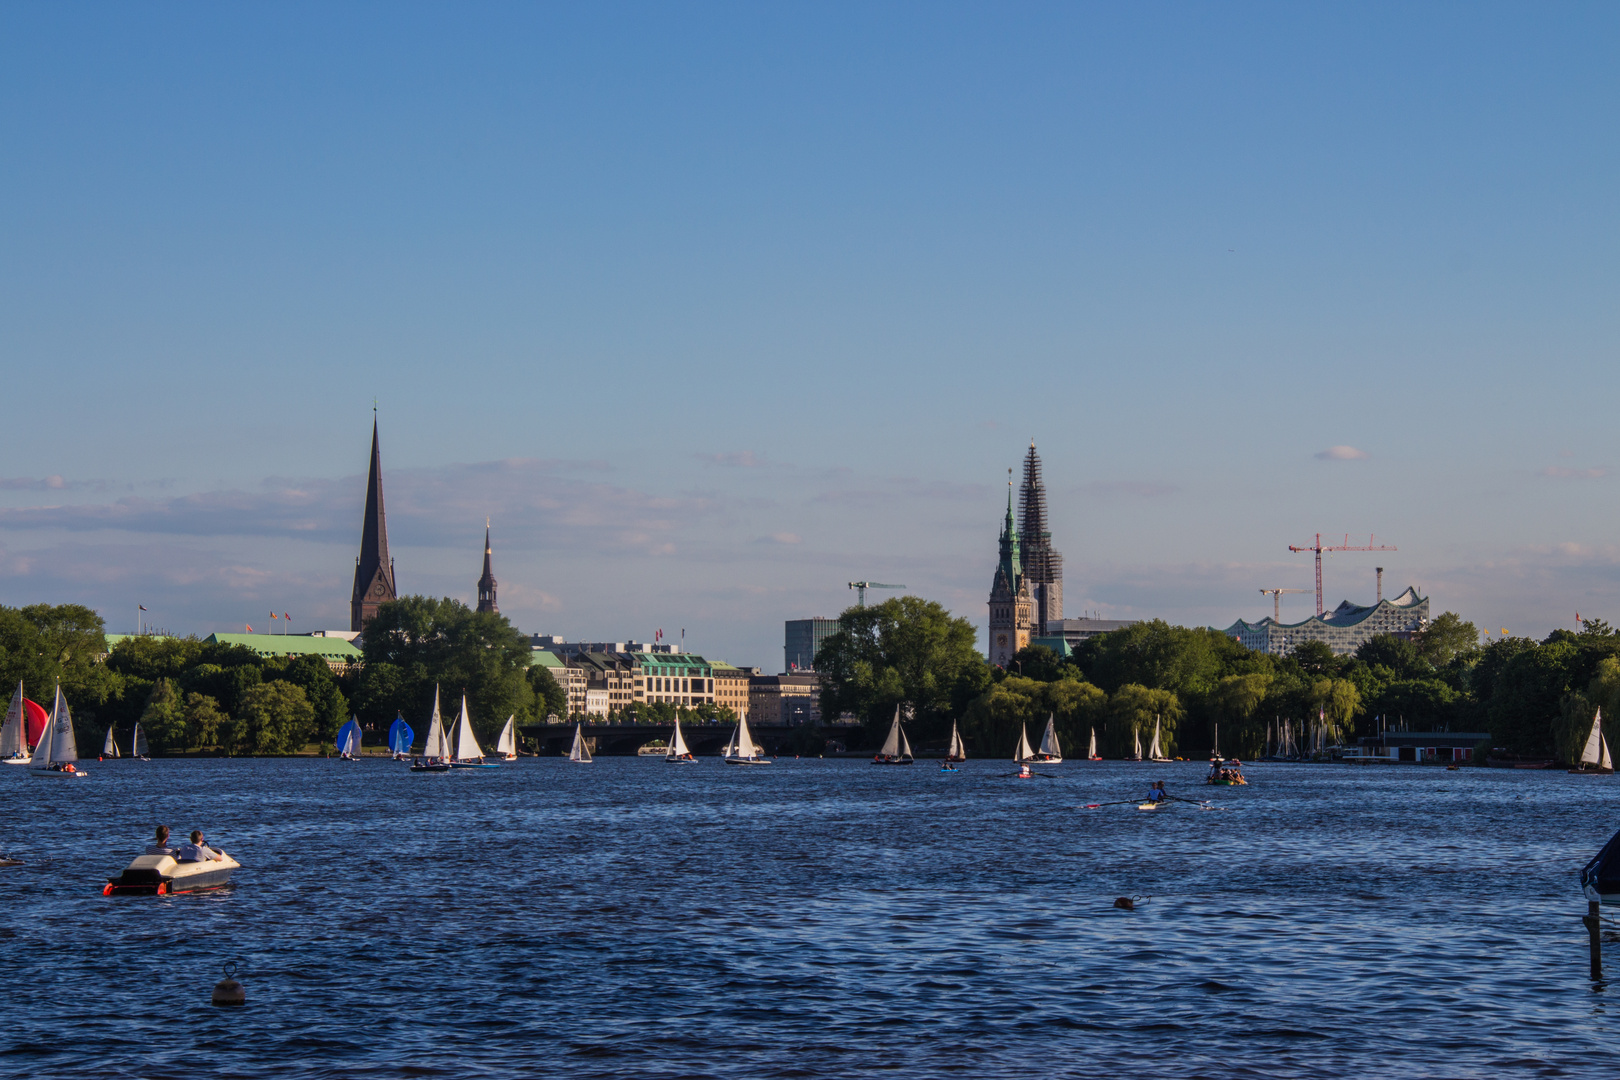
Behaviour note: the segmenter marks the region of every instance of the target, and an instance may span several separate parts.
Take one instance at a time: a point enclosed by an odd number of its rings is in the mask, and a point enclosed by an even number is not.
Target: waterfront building
[[[498,613],[496,598],[497,583],[492,571],[492,552],[488,522],[486,522],[486,537],[483,564],[483,572],[477,584],[478,601],[476,611]]]
[[[1239,619],[1224,631],[1252,650],[1278,655],[1290,654],[1300,643],[1313,640],[1325,642],[1336,655],[1349,655],[1374,636],[1388,634],[1409,639],[1421,631],[1429,622],[1430,600],[1419,596],[1414,587],[1409,587],[1394,600],[1382,599],[1372,606],[1358,606],[1345,601],[1329,614],[1317,615],[1295,624],[1282,624],[1270,616],[1253,623]]]
[[[758,667],[738,667],[719,661],[711,662],[714,685],[714,702],[717,708],[729,709],[741,719],[748,719],[750,711],[751,679],[761,673]]]
[[[1048,525],[1046,499],[1040,459],[1033,439],[1025,458],[1020,500],[1020,535],[1022,569],[1029,584],[1033,608],[1034,636],[1052,636],[1055,632],[1052,625],[1063,618],[1063,600],[1062,555],[1052,545],[1052,536]]]
[[[999,560],[989,599],[988,658],[993,665],[1006,669],[1015,654],[1031,642],[1034,628],[1034,604],[1021,562],[1019,535],[1014,519],[1011,480],[1009,476],[1007,510],[1000,538]]]
[[[1439,763],[1472,762],[1474,749],[1492,738],[1490,732],[1420,732],[1391,730],[1358,739],[1358,753],[1346,756],[1343,760],[1367,763]]]
[[[585,715],[605,718],[609,716],[611,711],[609,690],[599,687],[589,687],[585,693]]]
[[[210,644],[223,644],[247,647],[261,657],[293,657],[305,655],[317,655],[330,666],[334,672],[342,673],[363,660],[362,652],[350,641],[338,636],[214,633],[204,640]]]
[[[583,713],[586,708],[587,677],[583,669],[577,666],[570,666],[557,653],[543,649],[536,649],[531,652],[530,665],[544,667],[552,676],[567,697],[567,713],[571,715]]]
[[[839,631],[840,623],[837,618],[814,617],[806,619],[785,621],[784,671],[790,672],[799,671],[806,672],[814,670],[816,656],[826,638]]]
[[[758,675],[751,677],[749,685],[749,722],[765,725],[786,724],[790,725],[817,724],[821,718],[819,697],[820,677],[812,673],[790,673],[776,675]]]
[[[380,464],[380,453],[377,422],[375,416],[360,551],[357,560],[351,599],[351,631],[359,633],[382,603],[398,598],[395,571],[388,547]]]
[[[688,708],[715,703],[715,682],[713,666],[701,656],[696,654],[640,652],[633,655],[639,669],[639,696],[650,704],[667,703]]]
[[[1060,619],[1048,622],[1045,635],[1035,638],[1032,643],[1045,645],[1066,656],[1079,644],[1094,637],[1138,624],[1141,620],[1115,620],[1083,618],[1079,619]]]

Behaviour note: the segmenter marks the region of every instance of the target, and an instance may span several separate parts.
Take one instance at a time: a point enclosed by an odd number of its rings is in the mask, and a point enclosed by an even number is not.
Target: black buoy
[[[239,1006],[245,1004],[245,993],[241,983],[234,978],[238,965],[233,961],[229,961],[223,967],[225,978],[214,986],[211,1000],[212,1004],[218,1006]]]
[[[1126,910],[1134,910],[1135,906],[1134,900],[1130,897],[1119,897],[1114,902],[1113,907]]]

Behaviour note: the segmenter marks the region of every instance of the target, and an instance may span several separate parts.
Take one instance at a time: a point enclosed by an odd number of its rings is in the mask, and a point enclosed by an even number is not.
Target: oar
[[[1142,801],[1137,799],[1131,799],[1097,804],[1084,804],[1081,808],[1088,809],[1092,809],[1116,805],[1136,804]]]
[[[1180,797],[1166,795],[1166,799],[1176,801],[1187,803],[1205,808],[1209,808],[1210,804],[1208,800],[1201,801],[1188,799]]]

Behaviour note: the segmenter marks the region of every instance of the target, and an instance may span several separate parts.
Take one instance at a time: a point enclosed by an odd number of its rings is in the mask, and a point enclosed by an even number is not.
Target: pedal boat
[[[109,880],[102,895],[164,895],[209,891],[229,886],[232,871],[241,865],[227,854],[221,860],[181,861],[166,855],[142,855],[133,860],[120,876]]]

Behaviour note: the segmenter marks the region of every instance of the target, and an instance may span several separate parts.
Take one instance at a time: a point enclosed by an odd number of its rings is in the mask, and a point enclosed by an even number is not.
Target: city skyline
[[[1614,149],[1605,141],[1620,79],[1603,48],[1620,16],[1605,10],[1169,7],[1160,10],[809,7],[766,13],[400,9],[383,35],[362,11],[127,12],[16,7],[0,13],[0,120],[9,150],[0,269],[0,344],[21,429],[0,466],[0,603],[85,602],[120,632],[142,602],[159,625],[206,635],[285,609],[299,630],[345,627],[365,475],[361,431],[377,398],[385,447],[391,550],[406,592],[476,599],[478,530],[492,517],[503,612],[525,630],[598,640],[685,625],[693,649],[772,670],[784,620],[838,613],[853,579],[901,582],[985,628],[984,583],[1004,509],[1003,482],[1033,436],[1041,446],[1049,528],[1063,557],[1064,611],[1222,627],[1271,614],[1263,588],[1311,587],[1311,558],[1287,551],[1318,533],[1391,542],[1385,577],[1486,628],[1539,637],[1582,614],[1620,621],[1614,439],[1603,407],[1615,391]],[[1326,604],[1373,599],[1373,556],[1337,555],[1326,566]],[[1281,609],[1294,622],[1312,605],[1292,594]]]

